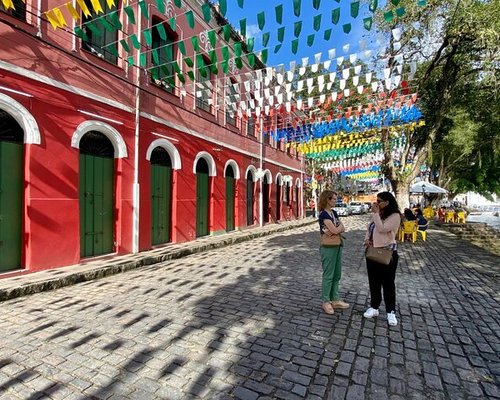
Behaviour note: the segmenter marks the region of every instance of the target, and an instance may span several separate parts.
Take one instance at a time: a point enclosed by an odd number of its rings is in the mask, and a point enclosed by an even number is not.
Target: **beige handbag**
[[[385,265],[389,265],[392,259],[393,251],[394,250],[389,250],[385,248],[376,248],[371,246],[367,248],[366,253],[366,259],[369,260]]]
[[[340,234],[335,234],[330,236],[325,234],[321,234],[320,237],[320,245],[323,247],[337,247],[341,245],[342,243],[342,239]]]

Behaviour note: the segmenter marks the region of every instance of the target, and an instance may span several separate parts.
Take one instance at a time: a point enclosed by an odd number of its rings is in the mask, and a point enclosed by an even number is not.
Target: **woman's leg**
[[[336,247],[320,247],[320,252],[323,271],[322,278],[322,289],[321,298],[324,303],[330,302],[330,294],[332,289],[334,272],[335,268],[335,259],[334,254]]]
[[[370,304],[371,308],[378,309],[381,303],[382,299],[381,291],[382,285],[382,279],[380,270],[381,266],[377,263],[370,260],[366,260],[370,292]]]
[[[396,305],[396,299],[395,276],[399,258],[397,252],[395,251],[392,259],[390,265],[386,266],[385,272],[383,278],[383,295],[387,313],[395,311]]]
[[[336,251],[333,253],[332,258],[334,261],[333,272],[332,285],[330,295],[330,300],[334,301],[339,300],[339,282],[341,278],[342,272],[342,246],[332,248]]]

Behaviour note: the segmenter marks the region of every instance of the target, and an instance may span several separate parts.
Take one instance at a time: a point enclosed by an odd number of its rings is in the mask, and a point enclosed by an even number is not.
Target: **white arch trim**
[[[209,167],[209,176],[216,176],[216,167],[215,162],[211,154],[207,152],[203,151],[202,151],[197,154],[197,155],[194,161],[193,166],[193,173],[196,174],[196,167],[198,162],[202,157],[206,161]]]
[[[256,169],[253,165],[249,165],[246,170],[245,175],[245,180],[247,176],[249,171],[253,172],[252,173],[252,178],[253,182],[256,182],[257,180],[256,174],[257,170]]]
[[[270,171],[271,170],[266,169],[264,172],[264,175],[267,179],[268,184],[271,184],[273,182],[272,179],[272,175]]]
[[[36,121],[32,114],[20,103],[5,94],[0,93],[0,108],[10,114],[22,128],[24,132],[24,144],[41,144],[41,139],[40,132]]]
[[[108,124],[98,121],[92,120],[88,120],[80,124],[75,131],[72,137],[71,146],[75,148],[79,148],[80,140],[87,132],[92,131],[97,131],[105,135],[111,142],[114,148],[114,158],[123,158],[127,157],[127,149],[125,143],[123,139],[118,131]]]
[[[300,188],[301,186],[301,182],[300,178],[297,178],[295,182],[295,186]]]
[[[282,174],[280,173],[279,172],[276,176],[276,185],[282,186],[283,181],[282,180]]]
[[[225,166],[224,169],[224,175],[222,176],[226,177],[226,171],[228,166],[231,165],[234,171],[235,176],[233,177],[236,179],[240,179],[240,172],[239,167],[236,162],[232,159],[231,159],[227,161]]]
[[[160,147],[166,150],[170,157],[172,162],[172,169],[177,170],[181,169],[182,165],[181,158],[179,152],[175,146],[171,142],[166,139],[157,139],[152,142],[148,148],[146,155],[146,160],[150,161],[152,153],[156,147]]]

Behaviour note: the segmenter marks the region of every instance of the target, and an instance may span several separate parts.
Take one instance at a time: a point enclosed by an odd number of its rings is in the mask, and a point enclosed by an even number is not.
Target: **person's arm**
[[[324,222],[325,226],[326,226],[330,233],[335,234],[339,234],[345,231],[344,225],[340,222],[339,226],[335,226],[332,221],[333,220],[327,219],[325,219]]]
[[[401,221],[400,215],[397,213],[390,215],[387,219],[383,221],[380,217],[379,213],[373,213],[373,221],[375,224],[375,229],[380,233],[387,233],[393,231],[398,231]]]

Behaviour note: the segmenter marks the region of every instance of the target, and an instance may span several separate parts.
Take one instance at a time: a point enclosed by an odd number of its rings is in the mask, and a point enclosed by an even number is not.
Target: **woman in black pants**
[[[389,265],[385,265],[371,260],[366,259],[371,301],[370,306],[364,314],[364,318],[372,318],[379,315],[379,307],[382,301],[382,288],[387,316],[388,324],[393,326],[397,325],[397,321],[395,313],[396,302],[395,276],[398,263],[397,243],[396,238],[401,222],[401,216],[397,202],[393,195],[388,192],[382,192],[377,195],[377,201],[372,206],[373,217],[368,227],[364,242],[365,248],[371,247],[388,249],[394,251]]]

